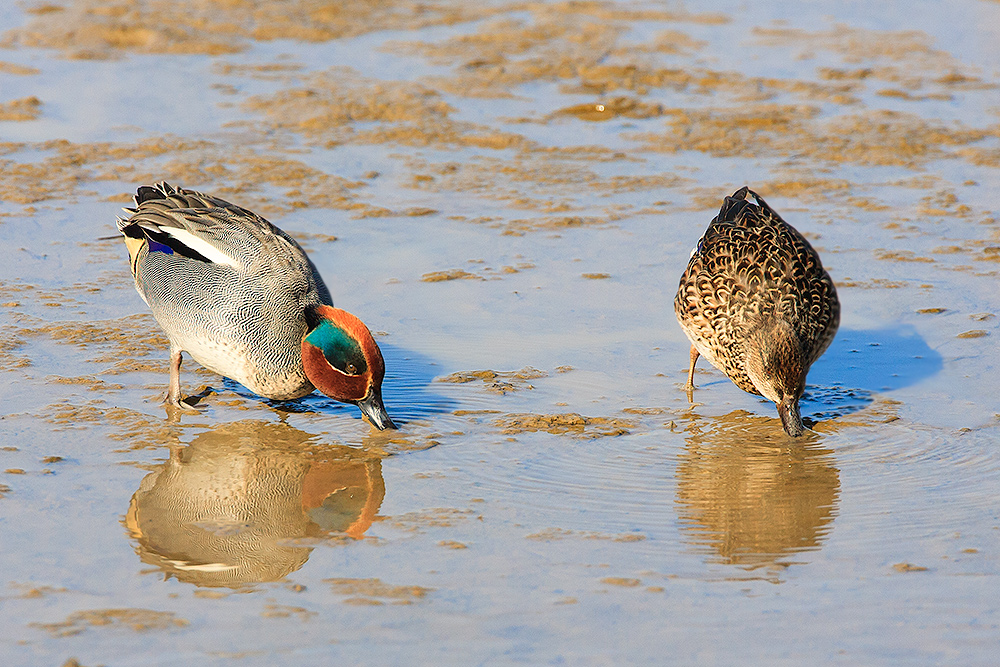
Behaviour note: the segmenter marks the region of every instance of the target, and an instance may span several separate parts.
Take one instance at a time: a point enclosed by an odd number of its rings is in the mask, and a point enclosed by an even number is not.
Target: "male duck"
[[[727,199],[699,242],[681,278],[674,304],[675,315],[692,344],[687,385],[690,399],[695,365],[700,353],[742,389],[775,402],[785,431],[793,437],[804,433],[798,404],[810,365],[828,348],[838,328],[840,307],[834,284],[809,242],[777,214],[757,194],[744,187]]]
[[[293,399],[309,394],[315,388],[338,401],[357,404],[377,429],[396,428],[385,409],[380,391],[385,369],[381,352],[366,326],[355,316],[333,306],[331,296],[315,266],[292,238],[260,216],[221,199],[164,183],[139,187],[129,217],[117,220],[128,251],[136,289],[170,339],[170,380],[165,402],[181,408],[179,371],[184,351],[205,367],[240,383],[259,395],[275,399]]]

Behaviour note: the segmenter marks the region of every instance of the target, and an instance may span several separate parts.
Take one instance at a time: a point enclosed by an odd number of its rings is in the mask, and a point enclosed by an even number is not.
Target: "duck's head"
[[[783,320],[771,317],[757,324],[750,335],[747,348],[746,369],[748,375],[760,394],[775,403],[784,429],[789,436],[797,437],[803,434],[804,428],[800,415],[799,400],[803,392],[808,367],[805,363],[800,343],[792,327]]]
[[[305,311],[307,330],[301,343],[303,364],[306,376],[319,391],[336,400],[358,405],[370,422],[380,430],[397,428],[390,418],[383,404],[381,389],[385,369],[382,355],[369,330],[357,317],[343,310],[329,306],[310,306]]]

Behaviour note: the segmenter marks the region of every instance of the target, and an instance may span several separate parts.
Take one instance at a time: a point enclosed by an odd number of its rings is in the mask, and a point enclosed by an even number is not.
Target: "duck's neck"
[[[746,371],[754,385],[763,396],[775,402],[785,432],[794,437],[800,436],[804,431],[798,403],[803,391],[808,366],[805,362],[800,342],[792,327],[786,321],[772,316],[761,321],[751,332],[747,346]]]
[[[787,321],[770,315],[756,323],[750,334],[747,349],[745,370],[756,388],[762,395],[780,405],[784,401],[793,398],[796,403],[803,390],[806,368],[799,339],[791,326]]]

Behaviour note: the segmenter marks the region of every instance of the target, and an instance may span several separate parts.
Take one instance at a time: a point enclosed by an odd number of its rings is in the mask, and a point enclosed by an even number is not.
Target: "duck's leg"
[[[188,406],[183,405],[180,401],[180,370],[182,359],[182,350],[171,344],[170,351],[170,376],[167,393],[164,398],[164,403],[172,407],[183,409]]]
[[[687,382],[685,386],[689,402],[693,402],[693,392],[694,388],[693,379],[696,363],[699,357],[699,353],[695,346],[692,345],[690,352],[690,363]]]

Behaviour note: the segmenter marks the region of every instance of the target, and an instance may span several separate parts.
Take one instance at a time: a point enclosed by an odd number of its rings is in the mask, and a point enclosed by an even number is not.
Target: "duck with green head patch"
[[[128,218],[119,218],[118,225],[128,250],[136,288],[171,341],[170,382],[165,401],[175,407],[190,407],[181,403],[179,375],[182,353],[187,352],[204,367],[237,381],[261,396],[282,400],[302,397],[317,389],[336,400],[356,404],[377,429],[396,428],[384,407],[380,390],[385,371],[382,355],[367,327],[355,316],[333,306],[329,291],[306,253],[289,235],[256,214],[218,198],[161,183],[139,188]]]

